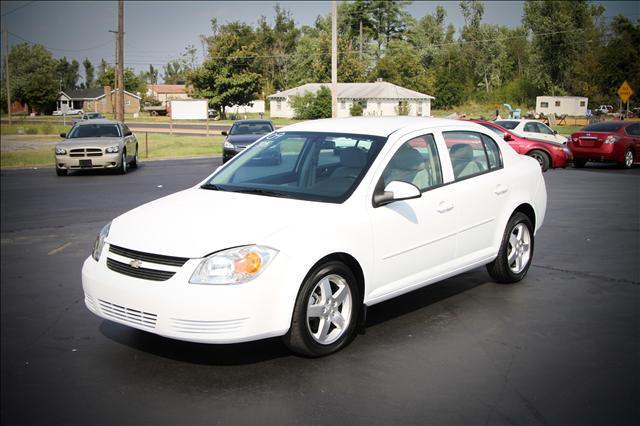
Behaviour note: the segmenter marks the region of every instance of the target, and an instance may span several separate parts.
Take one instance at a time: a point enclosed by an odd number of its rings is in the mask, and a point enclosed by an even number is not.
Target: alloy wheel
[[[307,327],[312,338],[317,342],[323,345],[328,345],[338,340],[345,332],[348,328],[351,321],[352,307],[352,296],[350,288],[346,281],[342,276],[335,274],[331,274],[321,279],[315,286],[309,297],[307,305]]]
[[[528,264],[531,257],[531,235],[527,226],[523,223],[518,223],[511,231],[508,244],[507,257],[507,262],[510,269],[513,273],[518,274],[523,271]]]

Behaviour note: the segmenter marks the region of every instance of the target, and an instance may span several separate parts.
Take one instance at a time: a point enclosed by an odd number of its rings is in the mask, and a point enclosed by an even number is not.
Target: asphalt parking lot
[[[640,424],[640,167],[626,172],[607,165],[545,172],[549,198],[546,222],[537,237],[533,265],[525,281],[514,285],[493,284],[484,267],[370,308],[366,331],[343,351],[320,360],[292,356],[278,339],[235,345],[204,345],[173,341],[105,321],[91,314],[84,306],[79,270],[101,225],[133,207],[197,183],[221,162],[217,159],[146,162],[126,176],[90,172],[58,178],[51,168],[1,172],[1,424],[522,424],[535,425]]]

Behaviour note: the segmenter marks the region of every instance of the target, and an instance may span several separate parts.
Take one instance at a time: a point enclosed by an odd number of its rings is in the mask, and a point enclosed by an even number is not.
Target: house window
[[[543,108],[548,108],[549,106],[548,102],[541,102],[540,107]]]
[[[365,100],[361,100],[357,102],[362,106],[363,110],[367,108],[367,101]]]
[[[555,101],[555,105],[556,107],[560,107],[561,103],[560,101]]]
[[[343,101],[341,101],[341,108],[342,110],[346,109],[346,103]]]
[[[377,109],[380,110],[381,110],[381,103],[379,100],[377,103]]]
[[[126,107],[127,106],[130,106],[131,103],[129,99],[128,98],[125,102]]]
[[[584,102],[586,101],[580,101],[580,107],[584,107],[586,103]]]
[[[422,102],[417,102],[417,115],[422,115],[422,110],[423,106]]]
[[[276,110],[280,111],[282,107],[281,102],[279,99],[276,103]]]

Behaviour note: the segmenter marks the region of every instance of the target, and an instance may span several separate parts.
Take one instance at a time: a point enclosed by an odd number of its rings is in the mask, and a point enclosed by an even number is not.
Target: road
[[[79,271],[101,226],[115,216],[138,205],[195,184],[220,164],[218,159],[146,162],[126,176],[89,172],[58,179],[52,169],[1,171],[1,424],[434,424],[623,425],[640,424],[640,222],[640,169],[622,171],[607,166],[546,172],[549,206],[545,224],[537,236],[533,265],[526,279],[517,285],[495,285],[483,267],[370,308],[366,331],[343,351],[322,359],[307,359],[291,355],[277,338],[239,345],[204,345],[173,341],[105,321],[91,314],[84,305]]]

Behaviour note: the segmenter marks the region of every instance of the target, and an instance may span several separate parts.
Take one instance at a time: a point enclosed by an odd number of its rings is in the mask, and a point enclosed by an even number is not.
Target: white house
[[[404,106],[408,107],[408,116],[431,116],[431,101],[435,97],[421,93],[388,82],[380,81],[370,83],[337,83],[338,110],[337,117],[350,117],[350,107],[359,102],[363,108],[363,116],[390,116],[399,115],[399,109]],[[315,93],[323,86],[331,89],[331,83],[309,83],[304,85],[273,94],[267,97],[270,103],[270,117],[292,118],[295,114],[290,104],[290,97],[299,96],[307,92]]]
[[[249,105],[233,105],[226,108],[226,113],[246,114],[251,113],[256,114],[265,113],[265,100],[252,100]]]
[[[536,99],[536,108],[535,110],[537,114],[545,114],[545,115],[553,113],[556,115],[583,116],[587,116],[588,98],[584,97],[570,96],[538,96]]]

